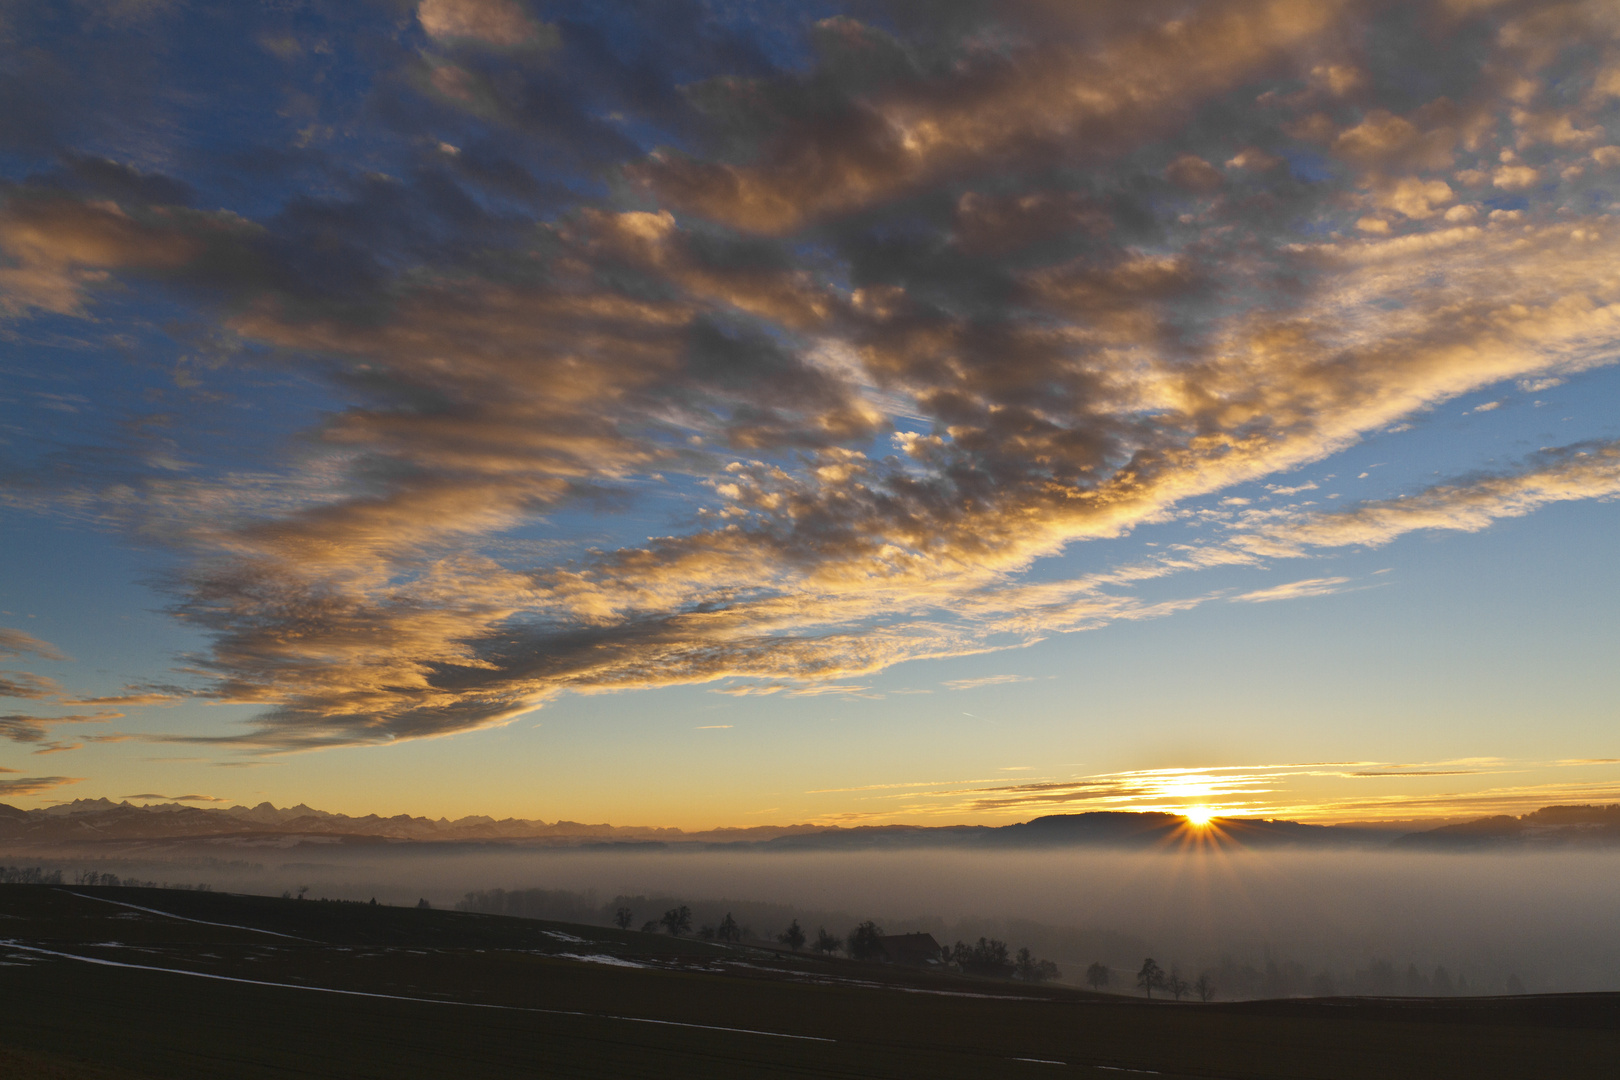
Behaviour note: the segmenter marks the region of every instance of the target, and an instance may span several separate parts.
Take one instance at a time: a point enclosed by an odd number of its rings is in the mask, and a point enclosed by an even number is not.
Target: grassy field
[[[1504,999],[1354,999],[1200,1004],[1157,1002],[802,956],[593,927],[440,911],[165,890],[2,885],[0,894],[0,1077],[82,1080],[265,1078],[749,1077],[952,1078],[1146,1075],[1193,1078],[1575,1078],[1620,1076],[1620,995],[1567,995]]]

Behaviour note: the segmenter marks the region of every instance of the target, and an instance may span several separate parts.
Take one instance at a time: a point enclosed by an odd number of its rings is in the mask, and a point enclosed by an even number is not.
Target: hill
[[[1400,837],[1395,842],[1397,847],[1435,851],[1516,848],[1594,848],[1620,845],[1620,805],[1597,806],[1581,805],[1548,807],[1517,817],[1504,815],[1487,817]]]

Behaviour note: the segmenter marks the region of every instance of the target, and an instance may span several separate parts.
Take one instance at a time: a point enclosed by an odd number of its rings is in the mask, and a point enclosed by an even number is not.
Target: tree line
[[[1462,975],[1453,976],[1442,964],[1427,975],[1412,963],[1403,972],[1388,961],[1374,960],[1367,968],[1356,971],[1342,988],[1326,971],[1313,976],[1299,963],[1267,961],[1263,970],[1225,958],[1214,971],[1205,971],[1189,984],[1173,966],[1168,974],[1153,958],[1146,958],[1135,976],[1135,986],[1150,998],[1158,991],[1179,1001],[1190,996],[1206,1003],[1215,997],[1217,984],[1228,987],[1236,998],[1334,997],[1341,994],[1356,995],[1431,997],[1464,996],[1480,992],[1525,993],[1525,986],[1516,974],[1508,974],[1500,990],[1476,991]],[[1095,990],[1107,990],[1112,983],[1112,971],[1100,961],[1087,968],[1086,981]]]
[[[155,888],[208,891],[211,887],[206,884],[195,885],[144,880],[93,870],[82,870],[74,873],[71,885],[83,887],[120,887]],[[42,867],[0,866],[0,883],[23,884],[62,885],[66,883],[64,872],[60,869],[46,870]]]
[[[937,961],[968,974],[1042,982],[1061,978],[1061,971],[1053,961],[1036,958],[1027,946],[1012,954],[1006,942],[982,937],[973,946],[962,941],[941,948]],[[828,957],[841,952],[856,960],[868,961],[889,959],[884,930],[873,920],[863,921],[841,938],[820,926],[813,941],[795,918],[774,940],[797,953],[807,946],[814,952]],[[684,904],[666,910],[659,918],[643,922],[640,930],[649,933],[664,932],[677,937],[692,932],[692,911]],[[705,925],[696,932],[700,939],[732,943],[755,939],[749,928],[738,923],[729,911],[717,925]],[[632,908],[621,905],[614,910],[613,923],[622,930],[630,930],[638,918]]]

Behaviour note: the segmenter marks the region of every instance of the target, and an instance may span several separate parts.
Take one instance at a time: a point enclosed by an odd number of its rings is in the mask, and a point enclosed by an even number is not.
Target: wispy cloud
[[[46,660],[64,661],[69,658],[54,646],[20,630],[10,628],[0,627],[0,658],[11,658],[26,654],[35,654]]]
[[[847,811],[851,818],[992,816],[1022,818],[1044,814],[1113,810],[1180,812],[1201,804],[1229,816],[1283,817],[1318,822],[1419,818],[1445,815],[1521,812],[1564,801],[1609,802],[1620,800],[1620,774],[1608,776],[1603,770],[1571,781],[1557,774],[1576,767],[1615,766],[1616,762],[1529,761],[1494,758],[1471,758],[1427,763],[1329,762],[1166,768],[1040,779],[1011,785],[1001,781],[911,782],[812,792],[855,794],[880,806]],[[1433,791],[1433,781],[1469,777],[1463,790]],[[1480,777],[1536,777],[1532,782],[1480,784]],[[1398,786],[1367,795],[1366,786],[1387,787],[1382,781]],[[1413,783],[1432,787],[1412,790]]]
[[[100,712],[93,714],[81,714],[61,716],[41,716],[29,714],[10,714],[0,715],[0,738],[22,743],[38,743],[44,741],[53,726],[68,724],[103,723],[123,717],[123,713],[111,712]]]
[[[1235,596],[1234,600],[1245,602],[1267,602],[1327,595],[1342,591],[1342,587],[1351,580],[1342,576],[1301,580],[1251,591]]]
[[[83,778],[53,776],[51,777],[30,777],[7,780],[0,780],[0,797],[25,797],[39,795],[63,786],[80,782]]]
[[[223,803],[232,801],[225,798],[201,794],[167,795],[152,793],[124,795],[120,798],[129,801],[195,802]]]
[[[948,680],[942,685],[952,690],[965,690],[978,688],[986,686],[1003,685],[1031,681],[1031,677],[1011,674],[1003,674],[981,677],[952,680]]]

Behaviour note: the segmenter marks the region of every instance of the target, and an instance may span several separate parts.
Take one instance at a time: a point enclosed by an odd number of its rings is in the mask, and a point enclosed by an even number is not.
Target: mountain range
[[[136,804],[100,798],[28,811],[0,803],[0,845],[31,846],[199,841],[225,845],[287,847],[321,844],[490,844],[553,847],[631,846],[684,847],[743,846],[760,850],[821,851],[921,848],[1015,849],[1090,845],[1146,849],[1209,845],[1240,848],[1345,847],[1426,850],[1620,846],[1620,806],[1551,806],[1516,818],[1502,815],[1420,831],[1341,825],[1316,825],[1278,819],[1217,818],[1208,830],[1190,827],[1181,815],[1153,812],[1099,812],[1046,816],[1006,826],[830,826],[810,824],[688,831],[678,829],[470,816],[457,819],[369,815],[353,817],[299,805],[280,809],[266,801],[256,806],[198,807],[175,803]]]

